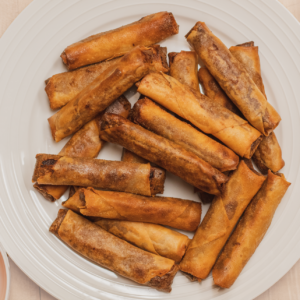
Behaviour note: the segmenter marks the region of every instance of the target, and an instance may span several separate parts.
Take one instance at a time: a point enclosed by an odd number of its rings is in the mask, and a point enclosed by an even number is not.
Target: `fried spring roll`
[[[49,231],[55,235],[75,251],[99,265],[130,279],[138,283],[146,285],[166,292],[170,292],[173,279],[177,272],[178,268],[174,261],[142,250],[120,239],[104,230],[95,224],[71,211],[60,209],[56,219],[52,224]]]
[[[145,98],[137,101],[134,106],[131,113],[131,120],[147,129],[180,145],[187,150],[192,152],[215,168],[222,172],[236,169],[239,161],[239,157],[234,152],[200,132],[187,123],[181,121],[156,105],[150,99]]]
[[[104,219],[102,219],[95,222],[98,226],[120,238],[144,250],[173,260],[178,263],[180,262],[186,250],[190,240],[187,236],[178,232],[159,225],[148,223],[124,221]]]
[[[66,105],[59,111],[52,116],[48,120],[54,140],[57,142],[75,132],[79,130],[84,125],[91,120],[113,102],[117,98],[123,94],[127,90],[137,81],[147,74],[152,66],[153,50],[152,48],[136,47],[122,58],[117,65],[117,67],[110,67],[103,72],[91,83],[86,87]]]
[[[168,54],[169,57],[170,75],[175,78],[181,83],[189,86],[196,95],[200,95],[200,90],[199,83],[197,75],[198,65],[198,60],[197,55],[195,51],[181,51],[180,53],[172,52]]]
[[[60,185],[91,186],[97,188],[113,190],[139,194],[150,196],[159,193],[163,193],[164,181],[164,177],[153,177],[155,169],[148,164],[140,164],[89,158],[79,158],[56,155],[44,154],[38,154],[36,157],[36,163],[32,181],[39,184]]]
[[[186,150],[181,146],[173,142],[155,134],[119,116],[111,114],[106,114],[103,120],[100,137],[105,140],[114,143],[119,144],[125,148],[150,161],[178,176],[187,182],[202,190],[212,194],[221,194],[223,190],[223,186],[229,178],[191,152]]]
[[[147,197],[126,193],[94,190],[93,188],[79,189],[72,197],[63,203],[63,206],[78,212],[87,217],[96,217],[108,219],[112,219],[159,224],[168,226],[183,230],[191,231],[195,231],[200,223],[201,213],[201,204],[193,201],[167,197]]]
[[[276,172],[283,168],[285,164],[284,160],[282,158],[282,153],[281,148],[277,140],[275,133],[271,132],[268,137],[264,137],[253,155],[253,159],[255,163],[259,169],[263,174],[267,174],[269,168],[274,172]],[[258,51],[258,47],[254,47],[254,42],[250,43],[246,43],[238,46],[232,47],[229,49],[232,54],[237,60],[241,62],[249,74],[252,79],[267,99],[265,92],[263,81],[261,75],[260,61]]]
[[[198,97],[193,94],[189,88],[172,77],[165,74],[153,72],[144,77],[140,83],[138,88],[138,92],[154,100],[171,111],[189,121],[194,125],[206,133],[211,134],[223,142],[227,146],[242,157],[250,158],[257,147],[261,139],[261,133],[251,126],[244,120],[224,107],[214,103],[202,94]]]
[[[187,40],[197,53],[204,63],[210,72],[218,82],[228,96],[238,108],[249,122],[251,124],[258,130],[266,136],[276,128],[281,119],[279,115],[273,107],[269,104],[264,96],[239,61],[235,58],[224,44],[212,33],[204,22],[197,22],[195,25],[186,36]]]
[[[273,174],[269,169],[267,178],[260,190],[256,195],[249,205],[218,259],[214,267],[212,272],[215,284],[223,288],[229,288],[235,281],[259,245],[270,225],[276,210],[280,202],[290,185],[286,180],[283,174]]]
[[[148,46],[155,44],[177,33],[179,28],[172,13],[164,12],[161,12],[149,15],[133,23],[105,32],[94,35],[71,45],[66,48],[61,55],[63,61],[69,70],[72,70],[87,65],[121,56],[130,51],[137,45]]]
[[[201,224],[195,234],[180,265],[180,270],[200,279],[205,279],[209,274],[217,258],[219,253],[225,244],[233,229],[244,211],[251,200],[263,184],[265,177],[248,168],[244,161],[241,161],[237,169],[232,174],[225,188],[223,195],[215,197]]]
[[[84,126],[76,133],[72,137],[59,153],[59,155],[65,156],[76,157],[86,157],[95,158],[98,154],[102,147],[104,143],[99,137],[101,122],[102,115],[101,114],[93,120],[88,123]],[[54,201],[58,199],[65,193],[69,186],[42,185],[35,183],[34,186],[46,199],[50,201]],[[127,118],[130,110],[131,106],[130,102],[122,95],[109,106],[105,111],[106,112],[117,114]]]
[[[66,72],[54,75],[46,81],[46,85],[45,90],[49,99],[51,109],[56,109],[60,108],[65,105],[81,92],[84,88],[94,81],[97,77],[107,69],[111,67],[116,69],[121,58],[115,58],[115,59],[103,62],[78,69],[70,72]],[[167,58],[166,55],[167,49],[158,45],[153,45],[153,66],[155,70],[164,72],[168,72]]]
[[[218,83],[210,73],[206,67],[201,67],[198,72],[198,78],[204,89],[205,95],[213,101],[228,109],[234,113],[238,115],[240,115],[241,114],[237,108],[222,89]]]

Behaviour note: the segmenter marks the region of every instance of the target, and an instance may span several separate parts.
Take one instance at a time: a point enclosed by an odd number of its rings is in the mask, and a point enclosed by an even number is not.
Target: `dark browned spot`
[[[49,159],[44,161],[43,160],[42,165],[51,166],[49,165],[54,165],[55,164],[57,160],[51,159]]]
[[[233,201],[229,202],[226,206],[225,204],[225,209],[229,220],[231,220],[235,213],[236,209],[238,205],[237,201]]]

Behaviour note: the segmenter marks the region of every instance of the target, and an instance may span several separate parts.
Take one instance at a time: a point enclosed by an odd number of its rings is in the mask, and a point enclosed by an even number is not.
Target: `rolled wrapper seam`
[[[261,242],[271,223],[276,210],[284,195],[290,185],[286,180],[283,174],[273,174],[269,169],[267,178],[259,191],[249,205],[233,233],[226,244],[214,267],[212,272],[215,284],[223,288],[229,288],[235,281]]]
[[[220,140],[227,146],[242,157],[250,158],[257,147],[261,139],[261,134],[246,121],[236,115],[229,110],[211,101],[205,95],[196,96],[189,88],[170,76],[162,73],[155,73],[153,72],[144,77],[140,83],[138,88],[138,92],[152,99],[173,112],[187,120],[206,133],[211,134]]]
[[[212,194],[219,194],[222,192],[224,183],[226,183],[229,178],[191,152],[186,150],[181,146],[175,143],[153,133],[119,116],[110,114],[106,114],[102,124],[102,130],[100,133],[100,137],[105,140],[110,142],[119,144],[127,149],[148,160],[158,165],[180,177],[184,180],[200,189]]]
[[[255,171],[248,168],[244,161],[241,161],[237,169],[233,171],[225,188],[223,195],[215,197],[211,205],[202,222],[196,232],[192,240],[180,265],[180,270],[200,279],[205,279],[209,274],[216,261],[219,254],[226,242],[239,219],[251,200],[263,184],[265,177],[259,174]]]
[[[178,268],[174,261],[142,250],[118,238],[104,230],[95,224],[91,222],[71,211],[59,210],[57,219],[54,221],[49,230],[75,251],[103,267],[115,272],[134,281],[166,292],[170,292],[173,279],[177,272]]]
[[[269,104],[264,96],[241,64],[230,52],[223,42],[212,33],[204,22],[197,22],[193,28],[189,32],[186,36],[187,40],[197,53],[204,63],[210,72],[218,82],[222,88],[251,124],[262,133],[267,136],[271,132],[277,127],[281,119],[279,115],[273,107]]]
[[[178,33],[179,26],[178,26],[172,13],[166,12],[159,12],[142,18],[138,21],[109,31],[93,35],[69,46],[64,50],[61,56],[63,61],[69,70],[72,70],[76,68],[105,60],[109,60],[122,55],[130,51],[137,45],[148,46],[158,43],[168,37]]]
[[[78,190],[72,197],[63,203],[64,207],[71,209],[88,217],[93,217],[149,223],[165,225],[183,230],[191,231],[195,231],[200,222],[201,214],[201,204],[193,201],[179,199],[168,197],[153,197],[149,198],[128,193],[124,193],[95,190],[91,188]]]

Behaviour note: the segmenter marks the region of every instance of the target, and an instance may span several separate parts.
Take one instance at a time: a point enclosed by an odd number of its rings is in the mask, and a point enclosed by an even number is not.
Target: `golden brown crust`
[[[210,73],[206,67],[201,67],[198,72],[198,75],[199,81],[202,85],[204,89],[205,95],[213,101],[228,109],[234,113],[240,116],[241,116],[241,113],[221,88],[218,83]]]
[[[193,92],[197,95],[200,95],[200,90],[199,83],[197,75],[198,65],[198,59],[197,55],[195,51],[181,51],[180,53],[172,52],[168,53],[169,59],[170,71],[170,75],[175,78],[181,83],[186,85],[190,87]]]
[[[241,118],[227,109],[211,101],[204,95],[197,96],[187,87],[174,78],[165,74],[152,72],[143,78],[138,88],[138,92],[152,99],[183,118],[189,121],[198,128],[207,134],[211,134],[217,138],[236,153],[243,157],[250,158],[254,150],[252,146],[261,135],[261,133],[250,125],[247,121]]]
[[[107,232],[95,224],[69,210],[61,221],[60,215],[51,227],[51,232],[55,233],[63,242],[83,256],[99,265],[141,284],[147,285],[157,289],[169,292],[171,288],[172,281],[177,271],[177,267],[174,261],[142,250],[122,240]],[[58,222],[61,225],[57,226]]]
[[[72,137],[59,153],[59,155],[75,157],[86,157],[95,158],[103,147],[104,141],[101,140],[99,136],[102,114],[100,114],[93,120],[88,123],[72,136]],[[37,183],[33,185],[46,199],[50,201],[54,201],[60,198],[67,190],[68,186],[39,185]],[[120,115],[127,119],[131,106],[130,102],[122,95],[111,104],[105,111]]]
[[[268,136],[264,136],[253,156],[253,159],[256,165],[263,174],[267,174],[269,168],[274,172],[276,172],[283,168],[285,164],[284,160],[282,158],[282,153],[281,148],[277,140],[275,133],[271,132]],[[248,43],[250,44],[246,46],[240,46],[232,47],[228,50],[241,62],[255,83],[267,99],[262,79],[261,74],[260,61],[258,51],[258,47],[254,47],[254,43]]]
[[[151,187],[151,169],[150,165],[129,163],[116,161],[111,161],[89,158],[79,158],[56,155],[44,154],[38,154],[36,157],[37,160],[32,180],[38,184],[61,185],[90,186],[98,188],[121,191],[146,195],[150,196],[152,191],[158,189]],[[162,181],[165,178],[159,177]]]
[[[194,236],[180,265],[180,270],[204,280],[210,272],[217,258],[219,253],[225,244],[237,222],[251,200],[262,185],[265,179],[263,175],[258,175],[248,168],[244,161],[241,161],[237,170],[233,171],[225,188],[223,195],[215,197],[208,211]]]
[[[228,181],[226,176],[191,152],[186,150],[179,145],[155,134],[121,117],[107,113],[103,119],[102,130],[100,134],[101,138],[107,141],[118,144],[169,171],[180,177],[187,182],[209,193],[216,194],[222,193],[223,185]]]
[[[70,71],[82,66],[87,65],[121,56],[130,51],[137,45],[146,46],[150,46],[159,42],[166,38],[178,33],[178,26],[172,13],[164,12],[161,12],[149,15],[133,23],[105,32],[100,33],[89,37],[83,40],[68,46],[63,52],[61,56],[64,63]]]
[[[55,220],[52,224],[49,229],[50,232],[54,234],[58,237],[60,236],[58,234],[59,228],[65,217],[68,211],[67,209],[60,209],[58,212],[57,218]]]
[[[144,164],[149,163],[147,160],[126,149],[127,148],[123,148],[122,153],[122,155],[121,160],[127,162],[136,163],[140,163]]]
[[[268,173],[268,177],[259,191],[249,205],[218,259],[213,269],[213,276],[215,284],[223,288],[229,288],[235,281],[240,273],[259,245],[270,225],[275,212],[280,202],[287,190],[290,184],[285,178],[283,174],[273,174],[269,169]]]
[[[126,193],[95,190],[91,188],[78,190],[72,197],[63,203],[63,206],[71,209],[77,206],[76,211],[79,210],[82,215],[89,217],[98,217],[102,218],[159,224],[168,226],[183,230],[191,231],[195,231],[200,222],[201,214],[201,204],[193,201],[167,197],[147,197]]]
[[[180,262],[186,250],[190,240],[187,236],[178,232],[159,225],[148,223],[124,221],[118,220],[102,219],[95,222],[98,226],[120,238],[127,241],[136,246],[144,250],[173,260],[178,263]]]
[[[257,129],[266,136],[276,128],[281,119],[279,115],[272,106],[268,103],[266,99],[239,61],[232,55],[228,49],[209,29],[204,22],[197,22],[195,25],[186,36],[187,40],[195,50],[210,72],[218,82],[222,88],[250,123]]]
[[[231,150],[203,134],[185,122],[181,121],[156,105],[152,101],[146,98],[137,101],[134,106],[131,113],[131,120],[136,123],[155,133],[168,139],[180,145],[187,150],[192,152],[205,161],[222,172],[236,169],[240,158]]]
[[[119,97],[137,81],[148,73],[152,64],[153,52],[151,48],[137,47],[130,52],[122,57],[116,66],[108,68],[103,72],[91,83],[87,86],[65,106],[59,111],[51,117],[48,120],[54,140],[57,142],[75,132],[79,130],[84,125],[95,117],[99,113],[111,104],[115,99]]]

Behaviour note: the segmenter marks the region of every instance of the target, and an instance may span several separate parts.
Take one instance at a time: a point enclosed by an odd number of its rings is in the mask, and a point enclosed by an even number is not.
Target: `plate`
[[[237,1],[221,0],[147,0],[143,1],[129,0],[124,1],[94,0],[41,0],[34,1],[13,23],[0,40],[0,134],[1,138],[0,153],[0,228],[6,250],[19,267],[33,280],[45,290],[59,299],[159,299],[253,299],[267,289],[286,273],[300,257],[300,190],[299,179],[300,147],[299,136],[300,126],[299,103],[296,98],[300,93],[300,25],[277,1],[241,0]],[[180,26],[179,34],[163,42],[169,52],[189,49],[184,36],[197,20],[202,20],[229,46],[252,40],[259,46],[264,81],[269,101],[280,112],[283,121],[275,131],[281,145],[286,165],[283,171],[289,181],[293,183],[276,212],[272,225],[258,249],[232,288],[224,291],[212,286],[212,277],[200,283],[192,283],[180,273],[175,277],[172,294],[166,294],[134,283],[94,264],[79,256],[47,231],[55,217],[62,201],[54,203],[48,202],[32,188],[31,178],[37,153],[57,154],[66,142],[53,143],[46,118],[52,115],[44,89],[44,80],[57,73],[65,71],[59,56],[66,46],[87,36],[129,23],[151,13],[166,10],[172,12]],[[168,174],[165,195],[197,200],[192,187],[175,176]],[[120,160],[121,147],[107,144],[98,157],[113,160]],[[139,97],[133,89],[126,94],[133,103]]]

